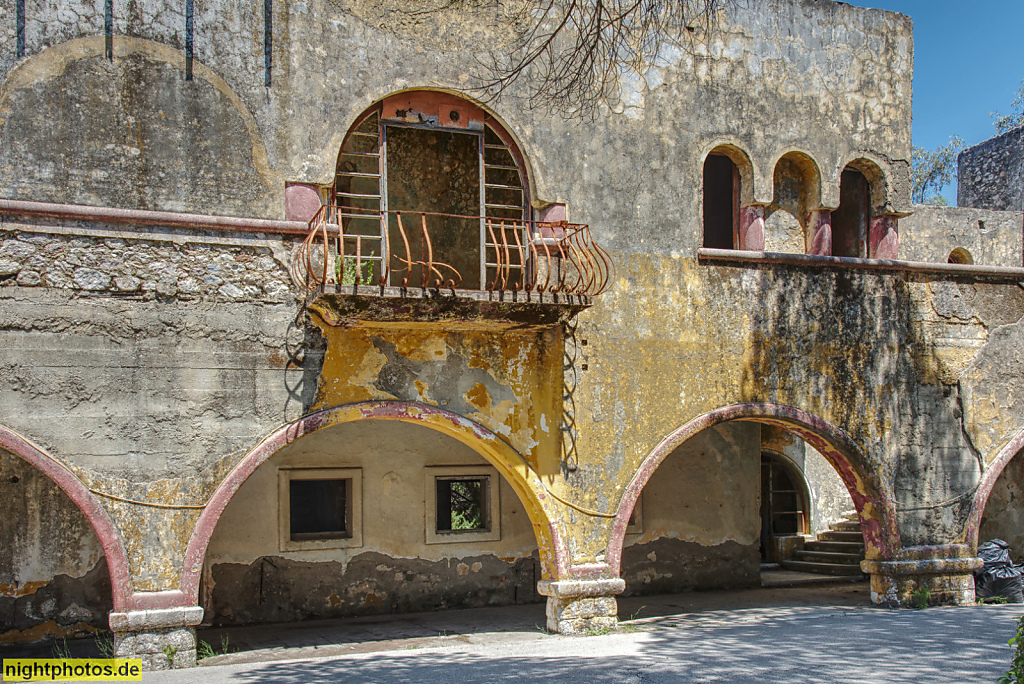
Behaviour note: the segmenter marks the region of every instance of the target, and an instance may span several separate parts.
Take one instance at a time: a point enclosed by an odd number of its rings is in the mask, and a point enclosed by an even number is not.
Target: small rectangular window
[[[339,469],[297,468],[281,468],[279,472],[279,529],[280,547],[282,551],[333,549],[361,546],[361,470],[356,468]]]
[[[486,476],[476,477],[439,477],[435,479],[436,489],[436,532],[441,533],[449,533],[485,531],[490,529],[489,512],[486,501],[489,494],[490,477]]]
[[[322,480],[291,480],[289,496],[290,512],[290,537],[293,541],[347,538],[351,532],[347,510],[348,492],[351,487],[351,479],[326,479]]]
[[[500,539],[500,505],[499,496],[500,478],[493,466],[430,466],[425,469],[426,526],[425,535],[427,544],[457,544],[484,541],[495,541]]]

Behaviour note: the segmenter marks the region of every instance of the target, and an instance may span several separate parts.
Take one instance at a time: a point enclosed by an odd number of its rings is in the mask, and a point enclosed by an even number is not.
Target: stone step
[[[830,541],[850,542],[863,543],[863,534],[859,531],[839,531],[829,530],[818,534],[818,541]]]
[[[864,554],[864,547],[863,543],[839,541],[811,541],[804,544],[804,549],[808,551],[821,552],[855,553],[860,554]]]
[[[859,565],[838,564],[809,562],[792,560],[784,560],[780,563],[786,569],[803,572],[837,576],[858,576],[862,575]]]
[[[861,532],[861,523],[857,521],[844,520],[836,523],[831,526],[831,530],[836,531],[846,531]]]
[[[842,517],[846,520],[853,521],[859,521],[860,517],[856,511],[847,511],[842,513]]]
[[[794,551],[794,559],[799,561],[834,564],[842,564],[859,565],[860,561],[864,559],[863,553],[858,552],[850,553],[821,551],[799,550]]]

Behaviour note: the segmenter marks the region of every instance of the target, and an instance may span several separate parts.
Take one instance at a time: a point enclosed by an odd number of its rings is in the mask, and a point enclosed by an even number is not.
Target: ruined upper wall
[[[958,157],[958,206],[994,210],[1024,210],[1024,126],[995,137],[962,151]]]
[[[931,205],[914,205],[914,214],[900,221],[900,258],[915,261],[946,263],[954,250],[966,250],[967,263],[1011,267],[1020,267],[1024,259],[1024,216],[1021,211],[1004,211]]]
[[[194,79],[185,80],[184,17],[178,3],[148,2],[114,14],[113,60],[107,60],[101,20],[90,3],[29,3],[25,57],[17,60],[11,9],[0,9],[3,47],[0,59],[0,196],[158,209],[282,218],[285,180],[330,184],[342,137],[360,111],[386,95],[405,88],[438,88],[472,92],[482,47],[501,49],[513,31],[497,6],[411,15],[402,2],[385,5],[357,0],[276,3],[272,19],[271,86],[265,87],[264,18],[245,2],[207,3],[196,17]],[[884,171],[891,207],[906,207],[913,41],[907,17],[823,0],[774,0],[739,8],[723,18],[721,34],[691,54],[668,49],[642,73],[624,74],[617,103],[586,124],[528,108],[517,91],[492,104],[494,111],[520,140],[532,172],[535,198],[569,202],[573,219],[591,222],[611,247],[663,251],[694,250],[700,243],[700,187],[703,159],[716,144],[734,144],[752,158],[752,194],[760,201],[771,202],[774,163],[787,151],[805,151],[821,169],[821,204],[836,207],[840,170],[853,159],[870,158]]]

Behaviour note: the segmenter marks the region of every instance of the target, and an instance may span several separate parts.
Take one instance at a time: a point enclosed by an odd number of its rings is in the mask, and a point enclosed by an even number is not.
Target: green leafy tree
[[[1004,116],[996,112],[991,112],[998,134],[1003,134],[1013,129],[1024,125],[1024,80],[1022,80],[1021,85],[1017,90],[1015,98],[1011,104],[1012,110],[1010,114]]]
[[[957,177],[957,156],[964,143],[960,136],[954,136],[947,145],[931,150],[915,146],[912,151],[912,202],[919,204],[931,204],[946,205],[947,201],[941,194],[942,190]]]

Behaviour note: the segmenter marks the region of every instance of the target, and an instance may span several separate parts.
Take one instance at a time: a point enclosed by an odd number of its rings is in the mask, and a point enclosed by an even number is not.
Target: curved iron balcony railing
[[[594,296],[606,291],[614,272],[610,256],[593,241],[588,225],[412,211],[381,211],[330,205],[322,207],[309,223],[310,231],[293,260],[293,277],[310,291],[329,285],[367,285],[411,288],[526,292]]]

